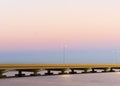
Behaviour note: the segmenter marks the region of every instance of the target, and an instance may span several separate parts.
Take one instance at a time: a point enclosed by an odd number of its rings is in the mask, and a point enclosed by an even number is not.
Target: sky
[[[120,57],[120,21],[120,0],[0,0],[0,63],[64,63],[63,59],[67,63],[119,63]]]

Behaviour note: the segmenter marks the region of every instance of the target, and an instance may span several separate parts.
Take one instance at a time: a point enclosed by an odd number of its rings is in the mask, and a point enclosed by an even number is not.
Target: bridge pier
[[[91,68],[91,73],[96,73],[98,71],[95,71],[95,68]]]
[[[0,73],[0,78],[3,78],[7,76],[2,74],[4,73]]]
[[[5,75],[3,75],[3,71],[0,71],[0,78],[3,78],[7,76]]]
[[[115,72],[112,67],[111,69],[110,67],[110,71],[108,72]]]
[[[68,74],[64,71],[66,71],[66,69],[62,69],[61,71],[62,72],[58,74]]]
[[[1,78],[5,77],[2,75],[4,74],[0,72],[0,78]]]
[[[37,73],[39,72],[38,71],[34,71],[33,74],[35,76],[41,75]]]
[[[87,68],[83,69],[85,71],[81,73],[88,73],[88,70],[90,69]]]
[[[103,68],[103,71],[101,72],[108,72],[108,68]]]
[[[72,68],[70,74],[76,74],[78,72],[73,71],[75,70],[73,69]]]
[[[47,75],[53,75],[53,72],[52,74],[50,69],[47,69],[47,73],[44,74]]]
[[[30,76],[39,76],[40,74],[39,75],[38,70],[34,70],[32,75],[31,73]]]
[[[15,74],[16,77],[22,77],[26,75],[24,74],[22,74],[22,70],[18,70],[18,74]]]

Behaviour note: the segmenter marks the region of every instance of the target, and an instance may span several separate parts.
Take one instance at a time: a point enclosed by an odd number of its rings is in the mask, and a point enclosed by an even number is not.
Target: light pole
[[[116,63],[116,59],[115,50],[112,50],[113,61],[114,65]]]
[[[120,62],[118,61],[119,59],[118,60],[119,56],[120,50],[116,50],[116,63]]]
[[[68,45],[64,44],[63,49],[63,64],[67,63],[66,62],[66,50],[67,46]]]
[[[114,50],[113,53],[113,55],[115,59],[115,62],[113,63],[117,64],[119,59],[118,60],[119,56],[120,50],[116,49],[118,50]]]

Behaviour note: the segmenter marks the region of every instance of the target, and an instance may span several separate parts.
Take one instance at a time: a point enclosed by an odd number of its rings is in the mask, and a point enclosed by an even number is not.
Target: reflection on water
[[[12,78],[0,79],[0,86],[120,86],[120,73],[118,72],[114,73],[104,73],[88,74],[78,74],[68,75],[64,75],[48,76],[44,76],[30,77],[14,78]]]
[[[71,75],[67,74],[68,75],[61,75],[60,77],[64,78],[69,77],[70,79]]]
[[[115,72],[116,74],[120,74],[120,72]]]

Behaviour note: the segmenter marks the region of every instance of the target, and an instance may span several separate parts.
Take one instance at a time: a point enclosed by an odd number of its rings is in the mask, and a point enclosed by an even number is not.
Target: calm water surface
[[[116,72],[118,73],[105,73],[89,74],[80,74],[68,75],[64,75],[48,76],[44,76],[30,77],[14,78],[10,78],[0,79],[0,86],[120,86],[120,73]]]

